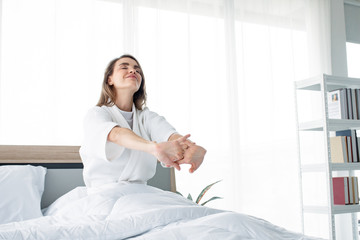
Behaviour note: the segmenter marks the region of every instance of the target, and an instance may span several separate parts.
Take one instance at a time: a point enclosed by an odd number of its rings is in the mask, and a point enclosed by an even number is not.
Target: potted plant
[[[215,196],[200,204],[200,202],[204,196],[207,192],[208,191],[209,191],[212,186],[221,181],[222,180],[219,180],[215,182],[211,184],[210,184],[203,189],[198,196],[195,202],[196,203],[203,206],[209,202],[218,199],[222,199],[222,197]],[[187,197],[188,200],[194,201],[190,193],[189,193]],[[175,192],[182,196],[184,196],[179,192]]]

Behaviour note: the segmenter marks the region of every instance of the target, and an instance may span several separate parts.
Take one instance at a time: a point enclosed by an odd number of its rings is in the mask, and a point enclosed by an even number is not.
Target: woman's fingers
[[[176,161],[179,165],[183,164],[187,164],[190,162],[188,161],[184,158],[183,159]]]
[[[179,172],[181,170],[180,165],[176,162],[174,162],[172,166],[178,170]]]
[[[175,169],[180,170],[180,164],[184,164],[185,163],[189,164],[194,161],[193,156],[193,150],[189,152],[189,150],[193,148],[196,145],[188,139],[191,135],[190,134],[186,134],[186,135],[179,138],[178,139],[167,142],[160,143],[161,147],[159,150],[160,154],[158,155],[162,156],[157,158],[166,165],[172,167],[177,168]],[[192,172],[196,170],[199,166],[193,166],[192,168]]]
[[[190,166],[189,172],[192,173],[196,171],[199,167],[199,165],[193,162],[190,162],[183,159],[183,160],[176,161],[176,164],[177,162],[179,166],[182,164],[190,164],[191,168]]]
[[[185,158],[184,157],[184,151],[182,148],[175,156],[174,162],[175,161]]]
[[[181,137],[175,140],[177,141],[181,144],[182,143],[188,139],[191,135],[190,134],[186,134],[186,135]]]
[[[186,141],[180,142],[180,144],[183,149],[184,150],[185,150],[194,145],[195,145],[195,143],[188,140],[188,139],[184,140]]]
[[[194,144],[195,145],[192,145],[186,150],[184,154],[184,158],[176,162],[180,165],[183,164],[190,164],[191,166],[189,170],[190,173],[192,173],[198,169],[202,163],[204,159],[204,155],[206,154],[206,150],[200,146],[198,146]]]

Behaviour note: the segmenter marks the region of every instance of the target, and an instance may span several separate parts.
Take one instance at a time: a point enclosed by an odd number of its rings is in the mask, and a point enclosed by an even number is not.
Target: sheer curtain
[[[216,195],[224,198],[211,202],[208,206],[242,212],[257,216],[292,230],[300,231],[300,216],[295,113],[292,81],[329,71],[329,4],[327,0],[166,0],[50,0],[18,1],[1,0],[0,131],[0,144],[81,144],[83,117],[88,108],[96,104],[100,93],[103,71],[110,60],[124,53],[134,54],[142,64],[146,78],[149,108],[166,117],[182,134],[191,133],[191,138],[208,150],[204,164],[195,174],[188,174],[186,165],[177,175],[177,189],[184,195],[190,193],[195,197],[207,185],[218,180],[222,180],[205,195],[205,199]]]

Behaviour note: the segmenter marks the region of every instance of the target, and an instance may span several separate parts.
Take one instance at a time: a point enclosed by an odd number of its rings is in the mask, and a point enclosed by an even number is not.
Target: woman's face
[[[142,78],[140,74],[141,70],[137,62],[134,60],[130,58],[122,58],[118,60],[117,60],[114,66],[113,74],[109,77],[108,82],[108,84],[114,86],[116,90],[122,91],[125,90],[129,91],[133,94],[139,90],[141,84]]]

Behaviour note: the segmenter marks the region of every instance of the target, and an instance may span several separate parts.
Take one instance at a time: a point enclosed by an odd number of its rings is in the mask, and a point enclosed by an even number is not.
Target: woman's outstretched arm
[[[108,141],[115,143],[126,148],[143,151],[153,155],[161,162],[168,166],[174,167],[178,170],[180,170],[180,167],[176,160],[183,159],[184,155],[184,150],[182,146],[184,145],[190,135],[182,136],[176,139],[170,141],[157,143],[155,142],[146,140],[136,134],[131,130],[127,128],[114,127],[108,135]]]

